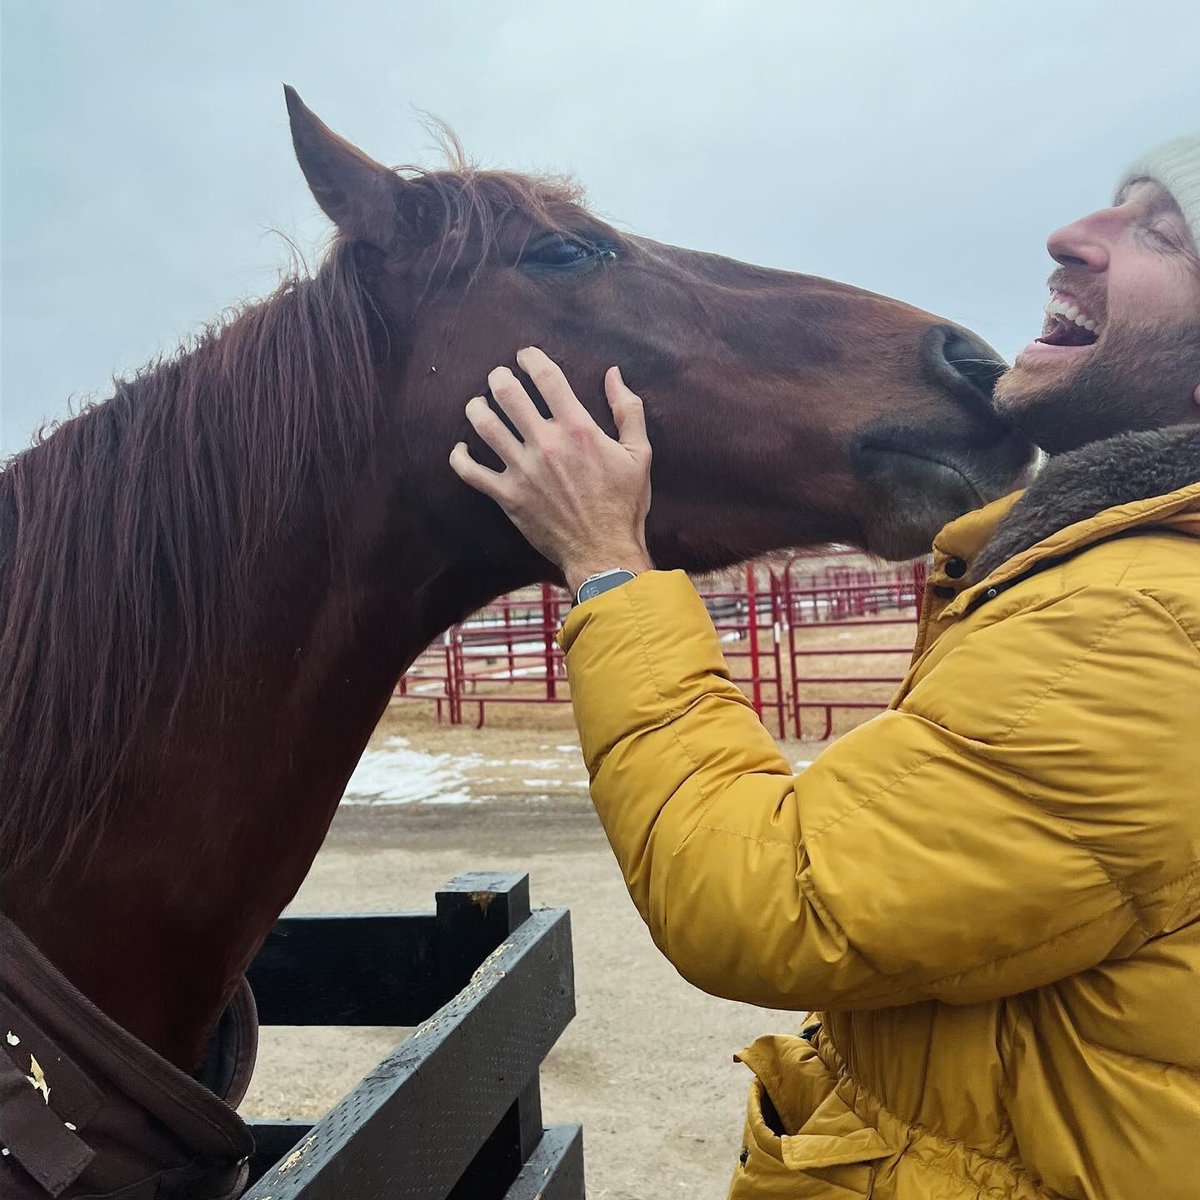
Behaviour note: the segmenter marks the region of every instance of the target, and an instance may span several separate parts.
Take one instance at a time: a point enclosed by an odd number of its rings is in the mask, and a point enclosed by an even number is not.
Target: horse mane
[[[380,339],[388,334],[372,297],[361,248],[338,238],[315,275],[296,270],[267,298],[205,328],[191,343],[116,383],[113,397],[88,407],[9,461],[0,474],[0,879],[51,845],[61,867],[87,830],[93,846],[118,801],[122,776],[148,718],[172,718],[186,695],[211,693],[227,653],[253,621],[254,576],[273,540],[302,506],[323,513],[329,545],[358,471],[385,416],[376,374]],[[568,182],[474,169],[452,135],[445,130],[452,170],[396,169],[420,194],[441,271],[464,268],[468,247],[479,247],[478,273],[506,210],[557,227],[553,210],[580,197]]]

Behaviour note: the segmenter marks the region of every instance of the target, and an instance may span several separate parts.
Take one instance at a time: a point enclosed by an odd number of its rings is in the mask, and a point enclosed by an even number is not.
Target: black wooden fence
[[[582,1130],[577,1125],[543,1128],[538,1068],[575,1012],[569,914],[566,910],[530,910],[528,875],[462,874],[437,893],[435,913],[282,917],[248,972],[263,1025],[418,1026],[317,1124],[267,1120],[251,1121],[258,1147],[246,1200],[542,1200],[583,1200]]]

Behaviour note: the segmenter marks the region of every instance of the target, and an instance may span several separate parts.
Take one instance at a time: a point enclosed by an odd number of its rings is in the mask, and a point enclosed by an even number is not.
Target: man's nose
[[[1098,273],[1104,271],[1109,263],[1108,244],[1103,227],[1102,213],[1096,213],[1067,225],[1051,234],[1047,241],[1047,248],[1052,258],[1064,267],[1072,267]]]

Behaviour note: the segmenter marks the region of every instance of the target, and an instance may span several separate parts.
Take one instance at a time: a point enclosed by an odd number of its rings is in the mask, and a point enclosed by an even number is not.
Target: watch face
[[[611,589],[636,578],[635,572],[623,569],[614,569],[584,582],[579,589],[576,602],[583,603]]]

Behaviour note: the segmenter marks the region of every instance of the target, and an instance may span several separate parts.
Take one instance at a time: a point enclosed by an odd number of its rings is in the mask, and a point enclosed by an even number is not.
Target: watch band
[[[580,586],[575,598],[575,604],[579,605],[636,578],[636,572],[623,568],[612,568],[588,577]]]

